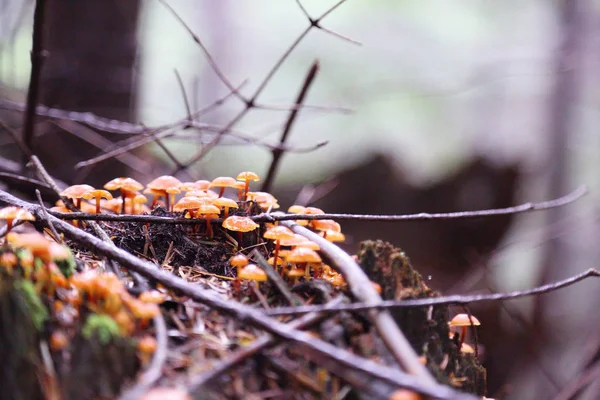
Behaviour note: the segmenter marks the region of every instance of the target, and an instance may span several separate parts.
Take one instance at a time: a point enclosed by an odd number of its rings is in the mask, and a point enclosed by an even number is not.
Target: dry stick
[[[284,62],[299,44],[308,34],[314,28],[320,28],[319,22],[347,0],[341,0],[315,20],[309,18],[309,25],[294,41],[276,62],[259,85],[251,97],[245,102],[246,106],[226,125],[226,129],[224,129],[216,135],[214,139],[205,146],[190,159],[187,163],[188,167],[199,161],[209,151],[220,143],[225,133],[241,120],[251,108],[256,107],[256,101],[267,85]],[[172,174],[174,174],[181,171],[177,168]]]
[[[256,260],[256,264],[262,269],[264,270],[268,277],[272,282],[275,286],[286,299],[290,305],[300,305],[302,304],[294,295],[289,289],[287,285],[283,280],[279,274],[275,270],[260,253],[256,248],[252,253],[252,257]]]
[[[258,222],[291,221],[296,220],[313,220],[334,219],[339,221],[348,220],[371,221],[382,221],[393,222],[462,219],[476,218],[517,214],[534,211],[540,211],[562,206],[572,203],[588,192],[585,186],[581,186],[574,191],[560,198],[538,203],[528,203],[511,207],[496,209],[443,213],[425,213],[398,215],[374,215],[352,214],[290,214],[280,213],[270,214],[264,213],[250,217],[253,221]],[[66,220],[76,219],[81,220],[93,220],[166,224],[196,224],[200,222],[189,219],[164,217],[145,215],[124,215],[102,214],[71,213],[49,212],[55,217]],[[223,219],[213,219],[213,223],[220,223]]]
[[[342,274],[353,296],[358,300],[367,304],[380,303],[382,300],[365,273],[352,257],[337,246],[315,233],[295,223],[283,220],[280,224],[289,228],[295,233],[303,236],[316,243],[320,246],[320,252],[330,261],[330,265]],[[385,345],[402,368],[409,373],[417,377],[422,382],[426,384],[434,383],[435,381],[426,368],[419,360],[418,356],[388,310],[373,310],[368,311],[369,316]]]
[[[76,207],[70,199],[61,195],[61,190],[53,179],[49,174],[37,156],[33,155],[30,158],[30,162],[42,180],[47,183],[62,200],[65,206],[71,210],[76,211],[80,211],[80,209]],[[104,242],[109,243],[114,246],[113,242],[105,231],[94,221],[90,221],[89,224],[92,228],[98,237],[100,237]],[[117,265],[111,260],[107,258],[107,263],[110,270],[118,276],[122,275]],[[46,209],[44,214],[48,215],[48,211]],[[51,221],[48,217],[46,220]]]
[[[259,337],[247,346],[229,355],[212,366],[211,370],[199,374],[191,377],[188,382],[187,387],[188,391],[193,394],[202,386],[217,377],[261,351],[265,349],[280,343],[280,341],[270,335],[266,334]],[[303,329],[318,324],[327,318],[324,314],[310,313],[286,324],[293,329]],[[337,299],[330,303],[337,304],[341,301]]]
[[[47,224],[53,235],[56,241],[61,244],[64,244],[64,242],[54,227],[54,226],[50,220],[49,221],[49,216],[46,208],[43,202],[40,191],[36,188],[35,192],[38,202],[41,208],[42,214],[44,220]]]
[[[43,28],[46,5],[46,0],[37,0],[35,6],[33,22],[33,32],[31,58],[31,68],[30,79],[27,97],[26,109],[24,117],[23,142],[29,152],[23,154],[22,165],[24,171],[25,167],[29,160],[29,154],[33,153],[33,146],[35,119],[35,112],[39,94],[41,72],[45,54],[43,47]]]
[[[467,305],[473,303],[487,301],[501,301],[542,294],[558,290],[562,288],[567,287],[591,277],[600,277],[600,271],[593,269],[589,269],[586,271],[563,280],[526,290],[503,293],[441,296],[434,298],[403,300],[384,300],[377,304],[354,303],[335,306],[325,305],[308,305],[296,307],[287,307],[273,308],[265,311],[266,314],[272,315],[305,314],[305,313],[320,312],[359,311],[375,309],[411,308],[444,305]]]
[[[275,177],[279,163],[284,152],[282,149],[274,149],[272,152],[272,161],[261,189],[261,191],[268,192],[271,187]],[[301,89],[296,99],[295,104],[300,105],[303,103],[308,91],[314,80],[319,70],[319,64],[316,60],[311,66],[305,78]],[[283,130],[279,141],[280,145],[284,145],[298,114],[298,109],[294,109],[290,113]]]
[[[157,349],[148,368],[140,377],[134,386],[127,390],[119,396],[119,400],[134,400],[138,399],[155,384],[162,375],[162,370],[167,360],[168,350],[168,341],[166,324],[163,316],[159,313],[153,320],[156,333]]]
[[[426,382],[398,370],[355,355],[347,351],[315,338],[311,335],[291,328],[285,324],[267,316],[258,310],[234,301],[227,301],[213,294],[209,294],[206,289],[177,277],[161,269],[156,268],[154,264],[144,261],[123,250],[101,240],[69,224],[50,215],[50,219],[57,229],[71,239],[103,256],[109,257],[129,269],[154,280],[169,288],[217,310],[234,316],[243,323],[247,323],[264,330],[282,339],[295,343],[307,355],[320,363],[333,369],[337,366],[351,369],[377,380],[382,380],[399,388],[404,387],[434,398],[444,399],[475,400],[475,396],[457,391],[449,387],[441,385],[434,381]],[[0,201],[9,204],[21,207],[35,214],[41,213],[39,205],[26,202],[0,190]]]

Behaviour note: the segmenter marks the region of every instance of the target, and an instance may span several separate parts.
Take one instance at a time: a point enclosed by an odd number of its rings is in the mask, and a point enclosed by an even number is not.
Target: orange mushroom
[[[472,326],[481,326],[480,321],[472,315],[466,314],[467,313],[456,314],[448,324],[452,327],[460,327],[461,329],[459,347],[463,344],[465,339],[467,327]]]
[[[240,270],[238,274],[239,278],[245,280],[249,280],[255,282],[261,282],[267,280],[267,275],[261,268],[254,264],[248,264]]]
[[[171,206],[174,202],[171,201],[170,195],[178,193],[181,191],[177,187],[182,183],[177,178],[168,175],[164,175],[157,178],[147,184],[147,188],[160,193],[165,197],[166,205],[167,210],[171,210]],[[153,201],[152,206],[156,205],[156,196]]]
[[[103,198],[108,200],[112,200],[114,198],[113,197],[110,192],[106,190],[98,189],[93,189],[83,194],[82,198],[88,200],[95,199],[95,213],[98,214],[100,213],[100,200]]]
[[[228,198],[222,197],[212,200],[212,204],[218,207],[222,207],[224,211],[224,218],[227,218],[229,213],[229,209],[232,208],[238,208],[238,204],[234,201]]]
[[[74,185],[70,186],[61,192],[60,195],[71,199],[75,200],[75,204],[77,208],[81,208],[81,202],[84,195],[89,192],[95,190],[92,186],[84,184]]]
[[[249,187],[250,181],[260,181],[260,177],[255,173],[250,171],[244,171],[246,172],[242,172],[235,178],[240,181],[244,181],[245,183],[243,195],[243,200],[245,201],[246,200],[246,196],[249,190]]]
[[[286,258],[287,262],[295,264],[300,267],[304,268],[306,272],[306,277],[308,278],[310,271],[310,264],[321,264],[322,260],[320,256],[313,250],[307,248],[297,247],[288,254]]]
[[[202,199],[198,197],[192,196],[187,196],[180,199],[173,207],[173,211],[180,212],[188,213],[191,217],[195,217],[195,211],[201,206],[206,203],[202,201]]]
[[[220,212],[219,208],[213,205],[209,204],[201,204],[196,210],[196,215],[203,215],[206,221],[206,231],[208,238],[212,238],[214,234],[210,221],[210,219],[214,217],[218,218]]]
[[[141,190],[145,187],[141,183],[131,178],[125,177],[120,177],[112,180],[108,182],[103,187],[108,190],[120,190],[122,200],[121,207],[121,213],[125,214],[126,200],[129,197],[133,197],[133,193],[137,191]]]
[[[226,229],[238,232],[238,241],[241,246],[243,233],[252,231],[257,229],[260,226],[252,220],[252,219],[248,217],[236,216],[230,216],[223,221],[222,226]]]
[[[13,206],[8,206],[0,209],[0,220],[6,220],[6,233],[10,232],[12,228],[14,220],[34,221],[35,217],[28,211],[19,207]]]
[[[282,226],[276,226],[269,229],[264,233],[263,237],[267,239],[275,240],[275,248],[273,256],[276,262],[278,259],[278,255],[281,243],[281,240],[288,239],[294,239],[294,234],[289,228]],[[277,269],[277,263],[275,263],[273,268]]]
[[[235,268],[236,268],[237,272],[236,278],[234,281],[234,290],[236,294],[239,294],[240,284],[240,272],[242,268],[249,264],[249,260],[245,255],[241,254],[237,254],[230,259],[230,265]]]
[[[220,188],[219,195],[218,197],[222,197],[224,193],[225,188],[228,187],[236,187],[237,183],[237,182],[234,178],[230,177],[217,177],[210,183],[209,188],[217,187]]]

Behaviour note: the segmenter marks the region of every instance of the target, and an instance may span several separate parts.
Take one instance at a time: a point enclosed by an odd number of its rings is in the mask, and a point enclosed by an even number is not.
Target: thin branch
[[[263,184],[261,190],[268,192],[273,184],[279,163],[284,152],[282,149],[274,149],[272,152],[272,160]],[[295,104],[300,105],[303,103],[310,87],[314,81],[319,70],[319,64],[316,60],[311,66],[305,78],[301,89],[296,99]],[[291,111],[281,135],[279,142],[281,146],[285,145],[288,136],[295,120],[298,114],[298,108]]]
[[[443,213],[425,213],[398,215],[372,215],[350,214],[305,214],[265,213],[248,217],[257,222],[291,221],[298,220],[315,220],[334,219],[340,221],[348,220],[397,222],[410,221],[465,219],[518,214],[527,212],[547,210],[552,208],[564,206],[575,201],[587,193],[585,186],[581,186],[574,191],[560,198],[538,203],[527,203],[517,206],[505,208],[474,211]],[[103,214],[68,213],[50,212],[53,216],[67,220],[77,219],[82,220],[93,220],[148,223],[169,224],[200,224],[202,220],[196,220],[180,218],[163,217],[148,215],[125,215]],[[211,220],[216,223],[222,222],[221,218]]]
[[[457,391],[449,387],[441,385],[434,381],[424,382],[414,376],[405,374],[398,370],[355,355],[316,338],[307,333],[291,328],[287,325],[267,316],[260,311],[239,303],[225,300],[194,283],[188,282],[161,269],[149,262],[144,261],[126,251],[105,242],[65,222],[51,216],[49,218],[58,230],[74,241],[100,254],[115,260],[128,269],[136,272],[209,307],[234,316],[240,320],[268,332],[281,339],[294,343],[305,356],[319,361],[322,365],[343,367],[358,372],[371,379],[384,381],[398,388],[408,388],[419,393],[439,399],[476,400],[475,396]],[[22,207],[35,214],[41,213],[39,205],[26,202],[0,190],[0,202]]]
[[[29,159],[29,154],[33,153],[33,146],[35,119],[35,112],[40,89],[41,72],[45,55],[45,51],[43,47],[44,38],[43,34],[44,30],[43,26],[45,17],[46,0],[36,0],[33,22],[33,33],[31,57],[31,68],[30,79],[27,97],[27,104],[24,117],[23,142],[29,153],[24,153],[22,163],[23,171]]]
[[[281,277],[275,270],[260,253],[258,249],[254,249],[251,254],[253,259],[256,260],[256,264],[262,269],[264,270],[270,280],[288,302],[291,305],[298,305],[302,304],[294,295],[290,290],[287,285]]]
[[[194,40],[199,46],[204,54],[209,64],[218,77],[236,97],[240,98],[244,102],[248,101],[240,94],[236,90],[234,86],[225,75],[218,66],[216,62],[208,50],[204,45],[200,39],[186,23],[180,15],[164,0],[159,0],[180,23],[184,27]]]
[[[556,282],[530,289],[505,293],[461,295],[442,296],[433,298],[416,299],[406,300],[386,300],[376,304],[357,303],[341,305],[333,307],[328,305],[310,305],[295,307],[286,307],[274,308],[264,311],[269,315],[288,315],[303,314],[313,312],[361,311],[375,309],[413,308],[443,305],[467,305],[473,303],[487,301],[502,301],[543,294],[551,292],[567,287],[591,277],[600,277],[600,271],[593,269],[588,269],[587,271]]]
[[[295,233],[301,235],[318,244],[322,255],[328,260],[328,264],[342,274],[353,296],[358,300],[369,304],[382,302],[381,298],[374,288],[366,274],[351,256],[332,243],[315,233],[301,226],[289,221],[281,221],[280,224],[289,228]],[[425,384],[434,384],[435,380],[419,360],[418,356],[389,312],[385,310],[380,311],[370,310],[368,315],[387,348],[402,368]]]
[[[318,19],[314,20],[307,16],[309,21],[309,25],[292,43],[280,57],[266,75],[250,98],[245,102],[246,106],[230,121],[222,131],[218,132],[211,142],[210,142],[194,155],[186,164],[186,168],[196,163],[206,155],[211,150],[221,142],[225,133],[239,122],[248,112],[252,108],[257,106],[257,99],[280,68],[294,50],[313,28],[320,28],[319,22],[347,0],[341,0],[321,15]],[[171,173],[174,175],[183,169],[177,168]]]
[[[54,227],[54,226],[50,220],[49,217],[47,210],[43,202],[40,191],[36,188],[35,192],[38,202],[41,208],[43,218],[53,235],[55,240],[59,243],[62,244],[64,243],[61,237],[58,233]]]
[[[163,368],[167,360],[168,350],[168,346],[167,327],[163,315],[159,314],[153,319],[156,335],[157,347],[150,364],[148,368],[140,377],[134,386],[127,390],[119,396],[119,400],[134,400],[138,399],[156,383],[161,376]]]

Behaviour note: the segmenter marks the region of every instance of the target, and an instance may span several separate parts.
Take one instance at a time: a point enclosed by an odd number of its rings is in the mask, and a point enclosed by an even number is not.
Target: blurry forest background
[[[211,178],[250,169],[264,176],[273,156],[261,143],[276,144],[295,98],[312,63],[317,59],[321,68],[304,104],[324,106],[302,108],[290,133],[289,146],[305,149],[326,140],[329,144],[309,153],[285,153],[273,189],[284,208],[295,202],[314,204],[329,212],[395,214],[487,209],[559,197],[586,183],[590,193],[575,204],[547,212],[484,219],[399,223],[343,222],[349,252],[364,238],[388,240],[404,249],[432,287],[446,294],[517,290],[564,278],[599,264],[598,194],[600,161],[600,2],[593,0],[429,0],[347,0],[321,21],[321,26],[360,42],[359,46],[315,27],[294,48],[290,47],[310,22],[294,0],[169,0],[169,4],[200,39],[228,80],[250,98],[282,54],[293,49],[259,96],[256,103],[273,107],[253,107],[234,127],[236,133],[252,138],[253,145],[229,135],[202,159],[177,174],[182,180]],[[193,112],[230,93],[186,28],[160,1],[113,0],[107,1],[47,0],[44,28],[45,58],[40,78],[40,104],[65,110],[91,112],[100,117],[155,126],[187,118],[183,89]],[[600,353],[600,299],[596,282],[588,282],[534,299],[475,305],[471,310],[483,322],[479,334],[491,397],[548,399],[579,377],[588,364],[596,362]],[[97,186],[116,176],[130,175],[144,182],[178,168],[173,158],[184,164],[216,136],[206,129],[179,130],[176,135],[86,168],[74,169],[74,164],[100,154],[114,143],[134,135],[105,132],[65,118],[38,118],[32,147],[55,177],[67,183],[85,182]],[[22,127],[23,113],[13,109],[24,104],[29,81],[34,1],[0,0],[0,121],[16,130]],[[219,127],[227,126],[245,105],[232,95],[199,121]],[[11,136],[0,126],[0,169],[4,172],[20,172],[21,155]],[[315,19],[336,3],[332,0],[303,0],[302,5]],[[599,379],[581,398],[600,399]],[[14,181],[2,183],[15,193]]]

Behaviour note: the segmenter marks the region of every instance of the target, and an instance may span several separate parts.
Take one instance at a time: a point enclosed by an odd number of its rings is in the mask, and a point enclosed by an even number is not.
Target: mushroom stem
[[[213,237],[213,231],[210,220],[210,214],[207,214],[205,220],[206,218],[206,232],[208,237],[211,238]]]
[[[466,334],[467,328],[467,326],[462,326],[461,329],[459,345],[459,349],[461,348],[464,342]]]
[[[228,206],[224,206],[224,218],[227,218],[228,216],[229,211],[229,207]]]
[[[125,210],[126,205],[126,201],[127,195],[126,191],[122,190],[120,190],[122,203],[121,206],[121,214],[125,214],[126,212],[126,208]]]
[[[222,187],[221,187],[219,192],[219,196],[218,196],[219,198],[223,196],[225,188],[224,186]]]
[[[82,200],[81,198],[77,198],[76,201],[76,207],[80,209],[81,209],[81,204]]]
[[[276,240],[274,255],[273,267],[277,272],[278,257],[280,246],[280,240]],[[283,272],[282,270],[282,274],[283,276]]]
[[[248,179],[245,180],[245,185],[243,195],[244,202],[247,198],[247,194],[249,190],[249,186],[250,180]]]
[[[6,220],[6,234],[7,234],[11,231],[13,223],[13,219],[10,219],[10,218]]]
[[[99,214],[100,212],[100,201],[101,197],[100,196],[96,196],[95,198],[96,204],[95,202],[96,206],[96,214]]]

